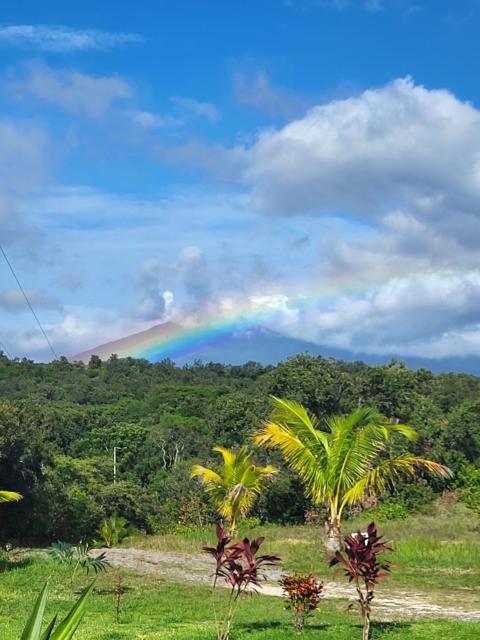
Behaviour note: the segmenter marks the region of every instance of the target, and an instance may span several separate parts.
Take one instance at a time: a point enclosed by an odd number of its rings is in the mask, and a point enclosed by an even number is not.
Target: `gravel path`
[[[375,601],[376,610],[384,614],[399,617],[422,617],[480,621],[480,592],[468,590],[442,596],[441,604],[430,594],[411,591],[381,589]],[[177,581],[181,580],[201,584],[209,584],[211,580],[212,562],[207,555],[148,551],[131,548],[98,549],[94,553],[100,554],[104,550],[111,565],[129,569],[140,574],[156,574]],[[325,583],[324,596],[330,599],[340,599],[355,600],[355,594],[349,586],[333,582]],[[261,592],[267,595],[282,596],[281,588],[276,584],[281,573],[279,569],[269,570],[267,581]]]

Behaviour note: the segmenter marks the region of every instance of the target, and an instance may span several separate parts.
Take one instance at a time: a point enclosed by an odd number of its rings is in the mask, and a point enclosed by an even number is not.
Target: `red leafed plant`
[[[323,583],[319,582],[314,574],[310,574],[304,575],[296,573],[292,575],[283,575],[279,581],[284,593],[286,600],[286,608],[294,611],[294,624],[297,635],[303,631],[306,618],[313,611],[317,609],[323,590]]]
[[[355,583],[363,621],[363,640],[370,640],[370,624],[371,604],[374,597],[375,588],[379,580],[389,575],[391,563],[387,560],[379,561],[378,556],[386,551],[392,550],[382,536],[378,536],[376,524],[372,522],[368,527],[366,533],[359,532],[345,537],[343,542],[344,550],[336,552],[335,556],[330,561],[330,566],[340,565],[351,582]]]
[[[217,525],[216,529],[217,541],[216,547],[204,547],[204,551],[214,558],[216,563],[212,588],[214,592],[213,604],[218,640],[229,640],[232,623],[241,596],[247,591],[255,591],[261,586],[260,581],[267,579],[263,571],[266,567],[275,565],[280,559],[277,555],[264,555],[258,556],[257,553],[264,540],[263,536],[252,540],[247,538],[231,544],[232,539],[223,528]],[[215,604],[215,592],[220,580],[224,581],[230,590],[226,608],[223,616],[219,616]]]

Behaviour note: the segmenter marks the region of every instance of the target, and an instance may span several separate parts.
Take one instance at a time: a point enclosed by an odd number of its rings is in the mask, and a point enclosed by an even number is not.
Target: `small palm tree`
[[[451,471],[445,466],[408,453],[392,458],[386,456],[387,445],[393,436],[398,434],[409,440],[415,440],[417,433],[407,425],[389,423],[385,417],[374,409],[365,408],[359,409],[344,417],[338,416],[326,418],[324,430],[320,428],[319,420],[302,406],[294,402],[273,397],[274,409],[270,419],[255,436],[255,443],[268,448],[279,448],[287,464],[297,472],[304,484],[307,494],[315,504],[327,506],[326,545],[329,550],[338,549],[342,516],[347,506],[362,503],[366,496],[381,493],[401,477],[413,477],[422,469],[440,476],[451,476]]]
[[[22,495],[16,492],[1,490],[0,493],[0,503],[12,502],[16,502],[21,500],[23,497]]]
[[[223,459],[223,470],[219,473],[200,465],[194,465],[191,472],[191,478],[197,477],[212,497],[218,512],[229,524],[230,531],[235,532],[240,517],[245,517],[254,505],[255,501],[269,479],[277,472],[276,468],[270,465],[263,467],[258,467],[251,462],[251,454],[244,446],[237,452],[221,447],[215,447],[213,451],[220,453]]]

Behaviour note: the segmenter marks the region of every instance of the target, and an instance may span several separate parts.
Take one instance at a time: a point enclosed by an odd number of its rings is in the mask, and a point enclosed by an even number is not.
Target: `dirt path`
[[[431,594],[393,589],[379,589],[379,594],[375,601],[377,610],[383,614],[398,617],[415,617],[444,618],[480,621],[480,606],[477,594],[471,590],[462,590],[462,594],[458,593],[442,595],[441,603]],[[209,584],[212,568],[211,558],[200,554],[192,554],[157,552],[130,548],[116,548],[96,551],[97,554],[105,550],[109,561],[113,566],[120,566],[141,574],[156,574],[176,581],[180,580],[202,584]],[[333,582],[325,583],[324,594],[325,598],[355,600],[355,595],[349,586]],[[265,595],[282,596],[281,589],[276,584],[282,570],[275,569],[268,572],[268,580],[262,590]]]

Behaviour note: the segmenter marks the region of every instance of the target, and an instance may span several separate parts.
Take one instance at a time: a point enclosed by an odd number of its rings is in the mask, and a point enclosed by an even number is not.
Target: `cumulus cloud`
[[[263,210],[285,214],[347,212],[376,222],[391,211],[403,208],[412,210],[419,219],[439,222],[442,217],[447,224],[446,213],[456,211],[465,216],[475,216],[480,201],[480,113],[471,104],[460,102],[449,91],[425,89],[408,78],[396,81],[380,89],[366,91],[358,97],[335,101],[311,109],[305,116],[278,130],[266,130],[250,150],[250,165],[246,177],[253,187],[256,201]]]
[[[328,300],[309,303],[302,307],[299,324],[290,329],[298,338],[301,327],[301,336],[317,343],[344,349],[351,352],[383,355],[418,356],[435,358],[453,356],[480,355],[480,271],[472,271],[464,273],[433,272],[393,278],[381,285],[371,286],[362,292],[338,293]],[[456,336],[455,340],[448,341],[449,336]],[[478,346],[473,348],[475,340]]]
[[[56,69],[42,62],[31,62],[25,66],[24,78],[18,79],[12,79],[9,83],[9,87],[13,95],[21,99],[28,99],[32,98],[49,104],[58,106],[73,114],[85,115],[92,118],[102,117],[114,103],[131,97],[133,92],[128,83],[118,76],[96,76],[85,74],[73,69]]]
[[[170,291],[166,290],[167,283],[170,280],[172,271],[169,267],[164,267],[160,261],[156,259],[150,259],[143,262],[136,276],[136,286],[138,294],[134,307],[132,311],[135,318],[144,321],[152,321],[159,322],[168,320],[173,304],[173,295]]]
[[[58,25],[38,25],[11,25],[0,28],[0,44],[14,46],[26,49],[32,49],[49,52],[72,53],[87,50],[103,50],[134,43],[142,42],[143,38],[136,34],[118,32],[114,33],[97,30],[80,30]]]
[[[270,215],[319,217],[347,216],[353,228],[366,228],[369,233],[322,244],[318,267],[304,290],[308,299],[311,290],[328,292],[326,298],[302,310],[297,324],[290,324],[288,330],[298,337],[305,337],[317,343],[363,353],[410,355],[433,357],[478,354],[480,303],[477,245],[480,239],[480,111],[445,90],[430,90],[406,78],[348,99],[332,101],[309,110],[305,116],[281,128],[264,130],[250,149],[246,178],[251,185],[256,206]]]
[[[71,354],[82,349],[93,340],[97,344],[113,337],[120,337],[125,328],[115,314],[96,309],[90,309],[86,310],[68,311],[58,322],[44,322],[43,326],[50,341],[59,355]],[[44,337],[36,327],[14,330],[6,328],[2,334],[11,354],[22,356],[25,354],[38,360],[49,361],[53,357]]]
[[[192,313],[196,309],[207,303],[211,293],[211,276],[207,262],[199,246],[191,245],[183,248],[180,252],[176,260],[168,263],[156,258],[149,259],[143,262],[136,277],[137,289],[139,293],[134,309],[134,316],[142,320],[166,321],[175,312]],[[174,309],[174,295],[169,289],[180,290],[188,297],[182,309]]]

